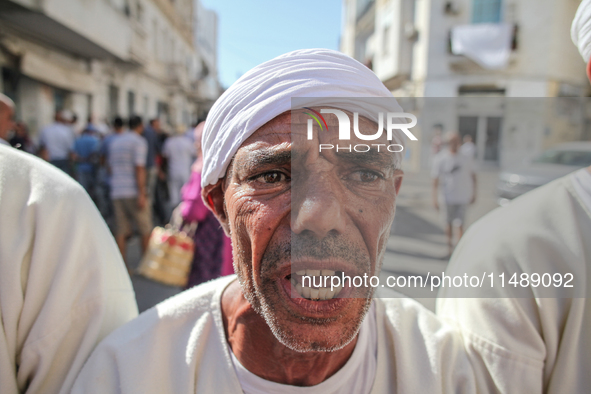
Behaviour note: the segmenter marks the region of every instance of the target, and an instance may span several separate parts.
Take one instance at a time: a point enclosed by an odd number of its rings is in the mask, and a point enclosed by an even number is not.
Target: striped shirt
[[[147,143],[144,138],[132,131],[127,131],[114,137],[110,145],[108,160],[109,166],[111,170],[111,199],[133,198],[138,196],[137,184],[135,174],[135,167],[139,166],[146,167],[147,149]]]

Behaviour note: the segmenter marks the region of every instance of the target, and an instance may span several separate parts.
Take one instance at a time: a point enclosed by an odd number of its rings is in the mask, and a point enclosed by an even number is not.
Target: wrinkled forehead
[[[286,135],[293,135],[294,138],[299,138],[307,135],[307,129],[308,121],[311,119],[307,110],[301,109],[283,112],[259,128],[248,138],[244,142],[240,147],[239,150],[257,142],[279,140],[283,141]],[[339,122],[337,116],[324,116],[323,119],[329,127],[329,130],[319,136],[337,136],[338,132]],[[362,116],[359,116],[359,128],[363,133],[368,134],[375,133],[378,127],[377,123]],[[344,112],[353,120],[353,115],[350,111],[339,109]],[[351,138],[354,142],[356,138],[354,134]],[[351,127],[355,126],[352,121]]]
[[[291,113],[288,111],[277,116],[258,129],[249,137],[243,142],[232,159],[232,164],[228,169],[227,176],[234,167],[239,167],[250,166],[253,161],[262,164],[267,163],[288,164],[291,158]]]
[[[233,166],[243,166],[248,165],[252,162],[265,163],[287,164],[292,159],[311,156],[316,158],[336,156],[342,159],[366,159],[370,157],[385,163],[395,162],[395,156],[384,147],[389,143],[385,134],[368,144],[368,141],[359,139],[353,132],[349,141],[339,141],[339,122],[337,116],[325,116],[326,129],[314,134],[314,138],[309,139],[307,129],[310,118],[308,110],[302,110],[287,111],[277,116],[255,131],[239,148],[233,159]],[[378,128],[377,123],[362,116],[358,116],[358,129],[364,134],[375,134]],[[322,151],[319,147],[328,144],[332,144],[345,148],[350,145],[359,146],[358,143],[368,147],[366,152],[352,152],[334,150]],[[341,110],[352,119],[354,114],[345,110]],[[353,120],[349,126],[354,127]]]

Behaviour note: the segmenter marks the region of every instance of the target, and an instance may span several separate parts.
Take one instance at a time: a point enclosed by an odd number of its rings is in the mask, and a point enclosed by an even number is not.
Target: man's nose
[[[296,188],[292,188],[292,212],[291,223],[292,231],[297,234],[301,234],[307,231],[313,232],[316,237],[321,239],[327,236],[331,232],[343,233],[345,230],[345,217],[346,213],[343,201],[344,196],[338,185],[320,177],[315,181],[308,181]]]

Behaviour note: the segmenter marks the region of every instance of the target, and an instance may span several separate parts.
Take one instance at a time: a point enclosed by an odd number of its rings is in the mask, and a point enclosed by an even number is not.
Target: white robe
[[[120,255],[111,234],[88,196],[76,182],[61,171],[37,158],[9,147],[0,146],[0,390],[1,394],[26,393],[68,393],[79,371],[99,341],[116,328],[137,316],[137,308],[131,284]]]
[[[478,222],[468,231],[458,247],[446,272],[447,275],[479,275],[494,272],[496,276],[504,272],[507,279],[515,273],[573,273],[578,298],[570,298],[568,288],[528,288],[529,298],[507,298],[507,288],[502,289],[498,281],[494,290],[498,298],[462,298],[467,293],[462,289],[442,289],[437,304],[437,314],[458,325],[462,332],[468,352],[476,372],[478,386],[482,393],[586,393],[591,389],[591,305],[585,297],[589,297],[591,252],[591,213],[575,191],[570,177],[565,177],[536,190],[495,211]]]
[[[172,393],[176,394],[203,393],[242,393],[241,387],[235,372],[225,337],[221,309],[221,294],[236,276],[230,276],[211,281],[184,292],[145,312],[136,319],[113,333],[98,346],[76,381],[73,393]],[[376,299],[377,344],[377,373],[371,393],[430,393],[465,393],[474,392],[473,374],[458,334],[440,321],[429,311],[412,299]]]

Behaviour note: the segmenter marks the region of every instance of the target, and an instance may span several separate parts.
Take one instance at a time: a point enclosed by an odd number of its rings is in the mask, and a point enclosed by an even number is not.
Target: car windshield
[[[582,167],[591,166],[591,151],[549,150],[544,152],[533,161],[534,163],[557,164],[572,166],[578,166]]]

